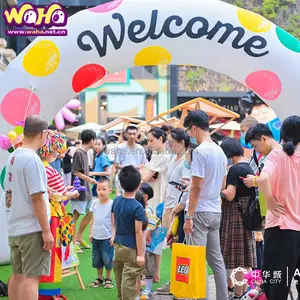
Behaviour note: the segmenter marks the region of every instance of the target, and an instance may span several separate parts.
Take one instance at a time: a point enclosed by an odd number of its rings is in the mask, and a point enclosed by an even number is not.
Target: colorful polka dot
[[[266,100],[273,100],[277,99],[280,95],[282,90],[282,84],[278,76],[274,73],[270,71],[265,70],[261,70],[252,73],[248,75],[245,81],[248,87],[251,89],[261,97]]]
[[[171,63],[172,59],[172,57],[169,51],[162,47],[158,46],[151,46],[141,50],[136,56],[134,60],[134,64],[137,66],[147,66],[162,65],[166,65]]]
[[[2,170],[0,176],[0,183],[3,190],[4,190],[4,185],[6,174],[6,165]]]
[[[3,100],[1,104],[1,112],[4,118],[8,123],[12,125],[16,125],[20,120],[25,120],[29,116],[33,114],[39,114],[41,105],[40,106],[40,101],[37,95],[28,89],[20,88],[12,90],[4,96]],[[12,109],[13,107],[18,109]]]
[[[57,68],[60,62],[60,53],[58,48],[54,42],[47,40],[42,40],[34,45],[31,49],[28,50],[24,57],[23,62],[23,66],[26,71],[30,74],[34,76],[47,76],[54,72]]]
[[[276,27],[276,33],[279,40],[285,47],[292,51],[300,53],[300,41],[296,38],[281,28],[280,27]]]
[[[115,9],[119,6],[121,5],[124,0],[115,0],[111,2],[110,2],[97,6],[88,9],[89,11],[97,13],[103,13],[111,11]]]
[[[72,82],[72,86],[74,91],[77,93],[87,88],[96,82],[100,80],[105,76],[107,72],[105,68],[99,65],[95,64],[89,64],[84,66],[77,70],[73,77]]]
[[[238,7],[237,11],[237,15],[240,22],[245,28],[253,32],[265,32],[271,29],[272,23],[263,17],[258,14],[255,13]]]

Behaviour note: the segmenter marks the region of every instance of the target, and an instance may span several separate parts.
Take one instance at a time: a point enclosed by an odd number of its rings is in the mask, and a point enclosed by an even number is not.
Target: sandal
[[[111,279],[107,278],[105,280],[104,288],[107,289],[112,289],[114,287]]]
[[[93,282],[90,283],[89,287],[97,288],[97,287],[105,285],[104,284],[104,280],[100,278],[95,279]]]

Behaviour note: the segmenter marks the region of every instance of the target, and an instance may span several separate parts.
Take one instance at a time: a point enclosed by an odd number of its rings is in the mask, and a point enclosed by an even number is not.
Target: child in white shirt
[[[90,210],[93,214],[93,217],[91,222],[89,239],[92,244],[92,262],[93,268],[96,268],[98,277],[94,281],[90,283],[90,287],[95,287],[104,286],[104,288],[109,289],[113,288],[113,284],[111,278],[111,274],[113,267],[114,248],[113,243],[114,238],[111,213],[112,205],[113,201],[109,197],[112,190],[110,186],[110,182],[108,178],[104,177],[97,182],[97,193],[99,198],[92,203]],[[104,280],[103,273],[104,267],[106,270],[106,277]]]

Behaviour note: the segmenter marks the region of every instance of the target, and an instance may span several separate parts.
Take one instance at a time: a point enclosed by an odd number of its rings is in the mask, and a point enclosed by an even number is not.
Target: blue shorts
[[[92,241],[92,267],[95,268],[101,268],[105,267],[106,270],[110,270],[113,268],[114,248],[113,246],[110,246],[110,239],[102,240],[97,240],[93,238]]]

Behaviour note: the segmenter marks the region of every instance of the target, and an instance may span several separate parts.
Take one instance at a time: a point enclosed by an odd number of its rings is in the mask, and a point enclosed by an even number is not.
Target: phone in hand
[[[174,187],[182,191],[186,189],[186,186],[180,183],[178,183],[174,181],[170,181],[169,184],[173,185]]]

